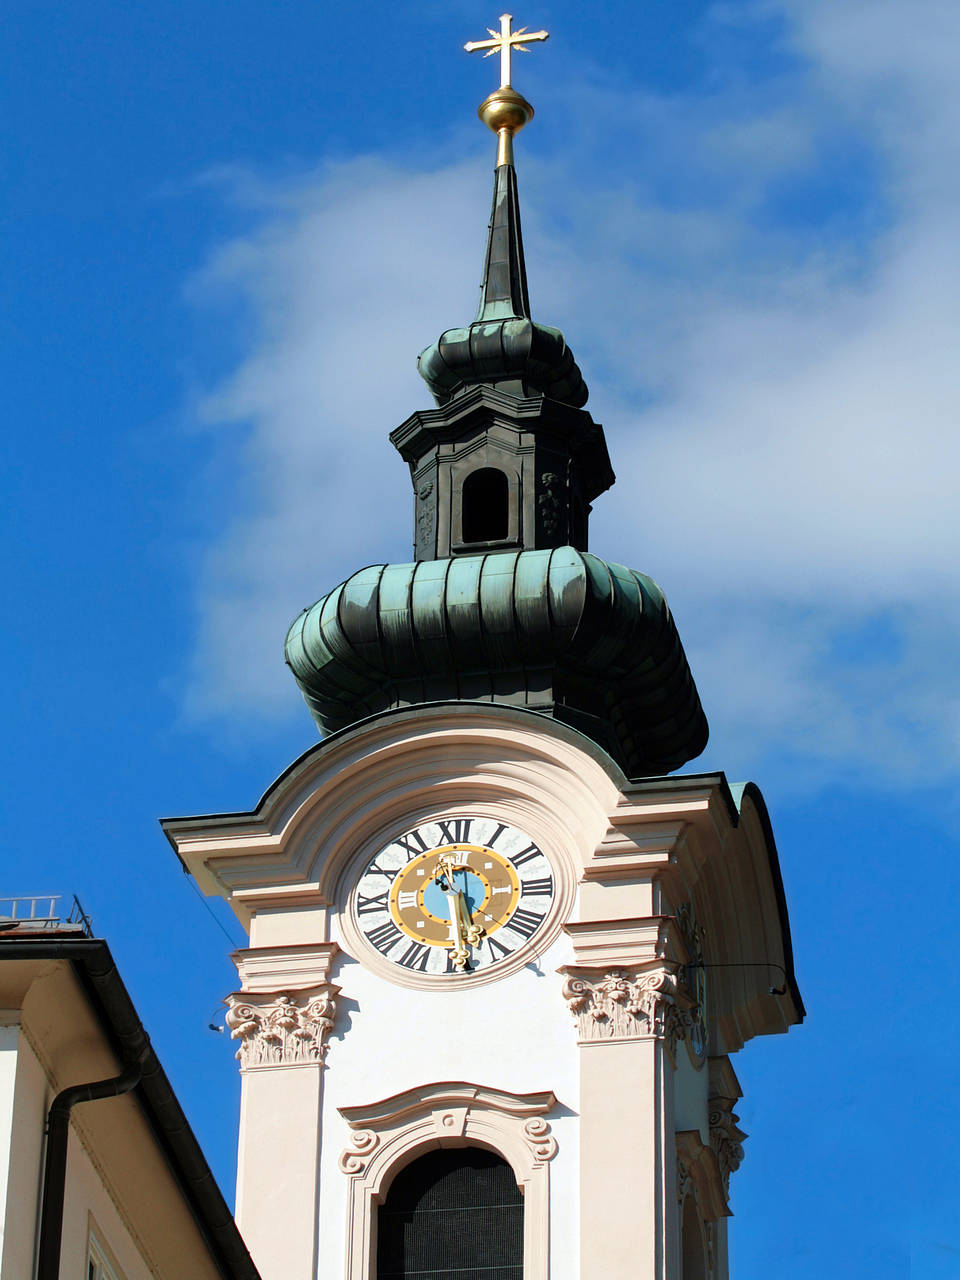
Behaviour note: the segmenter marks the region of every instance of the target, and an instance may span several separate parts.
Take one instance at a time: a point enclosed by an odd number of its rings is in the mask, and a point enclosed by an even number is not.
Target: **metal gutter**
[[[111,956],[107,943],[100,939],[49,937],[0,936],[0,960],[62,960],[70,963],[107,1040],[123,1067],[122,1080],[139,1062],[140,1078],[131,1088],[208,1249],[211,1258],[224,1280],[261,1280],[226,1203],[155,1052]]]
[[[141,1080],[143,1064],[139,1060],[128,1065],[118,1076],[65,1088],[56,1096],[48,1113],[46,1129],[46,1146],[38,1253],[37,1280],[58,1280],[60,1274],[63,1216],[70,1117],[71,1108],[80,1103],[118,1097],[130,1092]]]

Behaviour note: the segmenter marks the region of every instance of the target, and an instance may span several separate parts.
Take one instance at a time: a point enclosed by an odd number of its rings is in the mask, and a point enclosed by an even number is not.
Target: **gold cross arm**
[[[499,52],[501,61],[501,71],[500,88],[511,87],[511,53],[513,49],[528,52],[527,42],[546,40],[550,34],[546,31],[528,32],[525,27],[511,33],[512,14],[503,14],[500,18],[500,32],[487,28],[491,39],[466,43],[464,47],[467,52],[484,51],[485,58]]]

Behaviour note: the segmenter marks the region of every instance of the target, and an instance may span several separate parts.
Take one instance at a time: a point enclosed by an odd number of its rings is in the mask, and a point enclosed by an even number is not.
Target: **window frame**
[[[377,1280],[377,1209],[384,1200],[394,1175],[418,1156],[438,1147],[479,1147],[492,1151],[511,1167],[524,1200],[523,1280],[549,1280],[549,1164],[558,1149],[545,1116],[557,1103],[553,1092],[517,1095],[465,1082],[429,1084],[366,1106],[338,1108],[352,1132],[350,1144],[340,1156],[339,1167],[349,1180],[346,1231],[346,1280]]]
[[[104,1236],[90,1219],[88,1226],[88,1233],[86,1257],[85,1280],[126,1280],[114,1256],[104,1242]]]

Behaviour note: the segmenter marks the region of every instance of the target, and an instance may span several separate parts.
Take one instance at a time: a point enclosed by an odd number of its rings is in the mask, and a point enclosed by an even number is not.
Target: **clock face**
[[[385,959],[414,973],[441,975],[469,974],[504,961],[533,939],[546,917],[555,895],[555,880],[549,860],[527,834],[513,826],[488,817],[458,816],[424,823],[399,835],[379,851],[363,872],[352,895],[352,913],[359,932]]]

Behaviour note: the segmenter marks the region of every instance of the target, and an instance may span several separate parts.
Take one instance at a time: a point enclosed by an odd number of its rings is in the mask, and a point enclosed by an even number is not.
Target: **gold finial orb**
[[[498,136],[498,165],[513,163],[512,137],[533,118],[534,110],[530,103],[511,87],[511,55],[513,51],[528,52],[526,42],[547,40],[547,31],[529,32],[524,28],[514,33],[511,29],[511,14],[502,14],[500,20],[500,32],[489,29],[490,40],[469,42],[464,47],[468,52],[483,51],[485,57],[499,53],[501,61],[501,86],[488,96],[478,109],[479,118]]]
[[[478,109],[479,118],[494,132],[498,133],[502,128],[514,134],[524,127],[534,115],[534,110],[531,104],[512,88],[508,86],[497,89],[488,96]]]
[[[513,162],[513,137],[534,115],[533,106],[510,86],[504,86],[492,92],[478,108],[479,117],[498,137],[498,151],[497,166]]]

